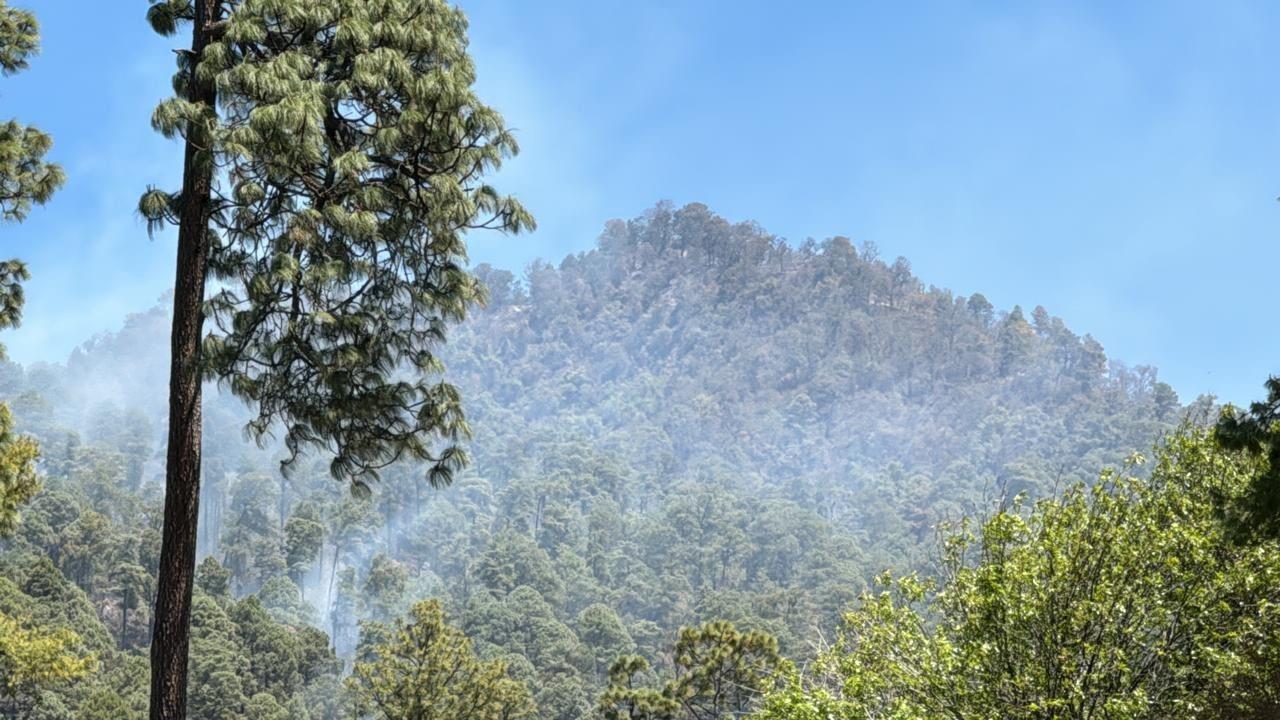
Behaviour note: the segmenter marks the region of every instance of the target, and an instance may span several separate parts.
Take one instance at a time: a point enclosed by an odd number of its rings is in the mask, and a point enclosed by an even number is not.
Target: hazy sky
[[[906,255],[923,281],[967,293],[981,291],[1000,307],[1042,305],[1131,364],[1155,364],[1186,400],[1203,391],[1241,402],[1260,395],[1263,377],[1280,371],[1274,278],[1280,277],[1280,3],[1049,3],[659,2],[474,0],[461,3],[470,16],[482,95],[516,127],[524,152],[498,177],[497,185],[520,196],[540,220],[537,233],[520,238],[474,237],[472,258],[519,271],[528,261],[591,248],[605,219],[635,216],[660,199],[703,202],[734,221],[750,219],[793,241],[841,234],[878,243],[884,256]],[[53,133],[69,185],[23,226],[2,228],[7,252],[30,261],[26,323],[3,338],[18,361],[59,360],[95,332],[116,328],[126,313],[149,307],[173,282],[173,236],[149,240],[133,209],[146,184],[177,185],[181,149],[150,132],[150,109],[167,92],[176,40],[154,37],[144,22],[145,0],[13,0],[38,12],[44,27],[44,54],[18,77],[0,79],[0,108]]]

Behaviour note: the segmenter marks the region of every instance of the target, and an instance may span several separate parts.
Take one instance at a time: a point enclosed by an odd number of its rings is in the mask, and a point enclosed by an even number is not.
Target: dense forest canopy
[[[659,204],[637,219],[608,223],[595,249],[515,274],[483,265],[476,272],[488,288],[488,305],[455,331],[443,352],[449,375],[462,391],[474,431],[471,466],[446,490],[431,489],[423,466],[404,462],[385,471],[366,499],[332,480],[320,454],[283,474],[284,446],[247,442],[241,431],[251,414],[237,399],[212,389],[207,402],[191,703],[192,717],[340,717],[359,694],[341,679],[383,637],[362,622],[396,622],[420,600],[438,597],[444,620],[464,633],[480,662],[497,661],[526,686],[537,718],[576,718],[597,713],[617,657],[634,655],[657,693],[694,693],[681,677],[678,630],[726,620],[737,630],[705,629],[704,642],[743,643],[723,632],[763,632],[790,661],[806,662],[818,637],[835,638],[844,611],[883,569],[930,571],[937,523],[984,511],[1019,493],[1046,498],[1149,446],[1187,415],[1210,419],[1210,400],[1186,409],[1151,367],[1128,368],[1041,308],[997,310],[980,295],[960,297],[915,278],[905,258],[889,262],[844,238],[790,244],[752,223],[730,223],[703,206]],[[3,366],[3,387],[23,430],[41,441],[45,482],[4,551],[5,610],[30,612],[41,624],[76,632],[75,652],[94,653],[100,668],[88,681],[31,694],[23,701],[89,717],[137,715],[145,706],[145,656],[158,550],[166,312],[160,305],[85,343],[63,365]]]
[[[515,272],[467,260],[469,232],[532,230],[533,216],[483,179],[519,150],[502,117],[477,96],[465,15],[444,0],[150,0],[147,21],[162,36],[191,31],[152,127],[183,145],[181,189],[148,188],[137,206],[150,231],[178,228],[174,290],[57,363],[0,362],[0,716],[33,720],[732,720],[1261,720],[1280,717],[1280,377],[1267,380],[1267,398],[1241,410],[1203,395],[1186,405],[1152,367],[1126,365],[1042,307],[997,308],[980,293],[963,296],[916,278],[909,261],[844,237],[792,242],[698,204],[659,203],[637,218],[607,222],[593,249]],[[0,125],[0,221],[21,222],[65,182],[43,131],[13,121]],[[40,43],[35,17],[0,0],[0,74],[22,71]],[[0,261],[0,330],[21,321],[27,265]]]

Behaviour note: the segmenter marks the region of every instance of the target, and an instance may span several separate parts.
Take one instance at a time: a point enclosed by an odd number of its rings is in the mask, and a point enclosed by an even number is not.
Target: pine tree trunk
[[[189,635],[189,627],[196,554],[201,458],[201,343],[203,332],[203,308],[208,252],[207,226],[212,170],[207,133],[200,127],[189,127],[185,150],[171,339],[171,364],[164,520],[151,654],[150,720],[184,720],[186,716]],[[216,0],[194,0],[192,55],[198,59],[207,43],[207,29],[215,18]],[[192,72],[187,99],[214,109],[215,105],[214,86],[200,83]]]

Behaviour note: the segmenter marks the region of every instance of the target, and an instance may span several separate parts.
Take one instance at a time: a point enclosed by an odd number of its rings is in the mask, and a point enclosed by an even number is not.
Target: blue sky
[[[1035,3],[672,2],[467,0],[481,93],[515,127],[524,150],[496,180],[534,210],[540,230],[524,237],[475,236],[472,258],[518,271],[529,261],[589,249],[606,218],[635,216],[660,199],[703,202],[733,220],[751,219],[791,241],[841,234],[878,243],[884,256],[905,255],[926,282],[968,293],[980,290],[1001,307],[1043,305],[1078,332],[1095,334],[1114,358],[1156,366],[1187,400],[1204,391],[1238,402],[1258,397],[1265,375],[1280,372],[1274,279],[1280,272],[1280,118],[1280,3]],[[125,314],[149,307],[172,284],[174,238],[148,239],[133,210],[146,184],[177,185],[181,149],[150,132],[151,108],[167,91],[175,41],[153,36],[143,20],[145,0],[115,0],[90,13],[84,0],[18,0],[38,13],[44,26],[44,51],[22,75],[0,80],[0,109],[51,132],[71,180],[62,192],[21,226],[1,228],[7,253],[27,259],[32,270],[25,325],[3,338],[17,361],[59,360],[93,333],[118,327]]]

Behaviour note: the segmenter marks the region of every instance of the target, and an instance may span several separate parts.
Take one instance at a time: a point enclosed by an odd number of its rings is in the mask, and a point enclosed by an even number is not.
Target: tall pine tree
[[[464,15],[441,0],[157,0],[147,15],[154,29],[168,36],[188,22],[192,29],[191,49],[180,52],[175,97],[159,105],[152,120],[158,132],[185,140],[184,181],[179,193],[149,189],[139,207],[152,226],[178,225],[178,251],[173,322],[165,517],[152,650],[152,720],[185,717],[188,632],[194,564],[200,467],[201,381],[214,378],[258,409],[250,430],[260,437],[281,426],[291,462],[309,447],[332,453],[331,472],[360,492],[382,467],[401,459],[425,461],[432,484],[447,484],[466,458],[455,442],[468,434],[457,390],[443,381],[435,348],[484,291],[465,267],[465,231],[482,228],[516,232],[532,226],[532,219],[518,203],[483,183],[482,177],[518,150],[500,116],[475,97]],[[206,299],[206,281],[213,277],[218,290]],[[214,324],[206,337],[205,316]]]

